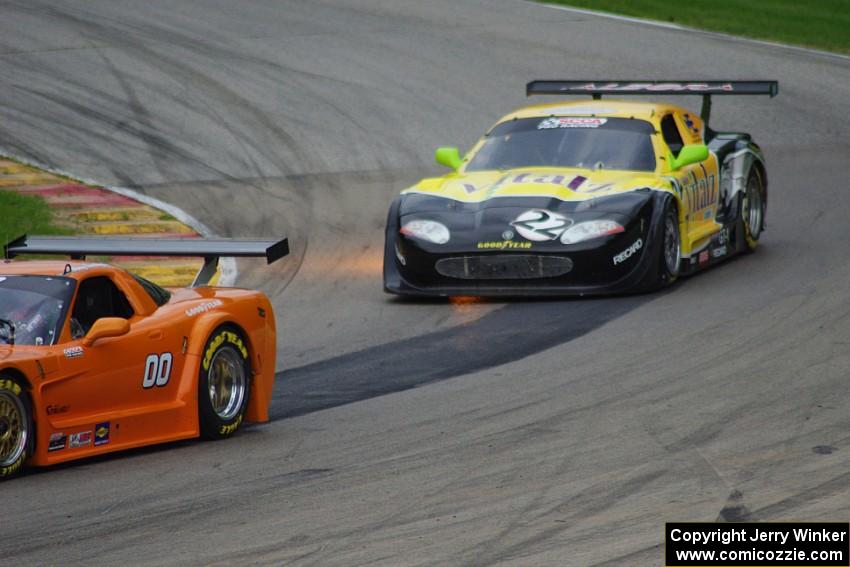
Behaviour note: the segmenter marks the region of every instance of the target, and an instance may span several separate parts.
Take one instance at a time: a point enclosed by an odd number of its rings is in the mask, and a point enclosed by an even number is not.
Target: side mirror
[[[458,148],[454,147],[439,147],[435,153],[435,159],[438,164],[443,165],[455,171],[456,171],[461,167],[462,163]]]
[[[130,324],[126,319],[115,317],[106,317],[96,320],[89,331],[83,339],[83,345],[88,347],[93,345],[97,341],[101,339],[126,335],[130,330]]]
[[[705,144],[690,144],[683,147],[678,156],[674,158],[670,157],[670,168],[674,171],[688,165],[701,162],[707,159],[709,155],[709,150]]]

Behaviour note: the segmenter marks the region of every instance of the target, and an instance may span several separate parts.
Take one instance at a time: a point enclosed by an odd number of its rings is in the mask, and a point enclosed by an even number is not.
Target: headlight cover
[[[450,238],[450,230],[444,225],[436,221],[418,219],[420,220],[412,220],[406,223],[401,227],[400,232],[406,236],[423,240],[439,245],[446,244]]]
[[[577,223],[564,232],[561,237],[562,244],[574,244],[592,239],[619,233],[625,231],[624,227],[615,221],[607,219],[602,219]]]

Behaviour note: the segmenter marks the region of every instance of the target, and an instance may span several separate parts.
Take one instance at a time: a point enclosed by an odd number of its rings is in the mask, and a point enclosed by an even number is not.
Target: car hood
[[[443,198],[466,203],[481,203],[488,202],[488,206],[516,206],[516,200],[503,198],[543,198],[567,202],[585,201],[647,188],[670,190],[670,182],[650,172],[617,171],[609,170],[589,170],[570,168],[522,168],[505,171],[457,172],[442,177],[424,179],[401,194],[417,194]]]

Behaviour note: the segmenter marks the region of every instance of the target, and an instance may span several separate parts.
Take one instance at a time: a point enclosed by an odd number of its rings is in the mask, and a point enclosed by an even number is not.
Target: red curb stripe
[[[135,200],[104,190],[76,184],[55,185],[31,187],[26,189],[16,188],[15,190],[21,193],[32,194],[42,197],[51,205],[60,206],[125,206],[138,207],[142,205]]]

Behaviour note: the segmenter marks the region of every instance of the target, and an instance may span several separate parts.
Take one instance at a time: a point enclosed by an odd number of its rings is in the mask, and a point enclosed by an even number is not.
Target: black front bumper
[[[384,290],[390,293],[417,296],[451,296],[456,295],[507,296],[617,294],[643,290],[658,271],[660,214],[669,195],[647,190],[599,200],[593,204],[518,199],[494,204],[472,205],[422,198],[397,200],[390,209],[387,221],[384,266]],[[625,227],[623,232],[569,245],[561,243],[559,239],[528,241],[507,230],[518,213],[533,207],[555,211],[576,223],[598,219],[614,219]],[[407,219],[426,219],[440,222],[451,229],[451,237],[445,244],[435,244],[402,234],[399,228]]]
[[[518,251],[459,252],[438,254],[426,251],[407,239],[399,237],[394,244],[391,257],[385,258],[384,289],[389,293],[418,296],[447,296],[460,295],[493,296],[572,295],[614,294],[638,291],[655,265],[653,246],[647,235],[633,230],[606,239],[596,247],[575,251],[564,250],[544,252]],[[623,258],[617,264],[613,262],[616,257]]]

